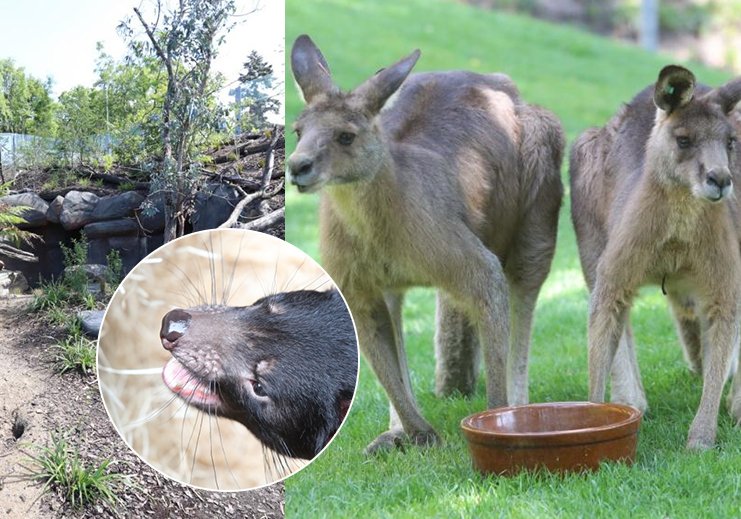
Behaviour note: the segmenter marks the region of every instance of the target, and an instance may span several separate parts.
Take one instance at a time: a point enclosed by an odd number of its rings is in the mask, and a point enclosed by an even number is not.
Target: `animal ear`
[[[654,102],[658,108],[669,113],[689,103],[693,99],[695,84],[695,77],[692,72],[683,67],[675,65],[668,65],[661,70],[657,81],[655,85],[654,96]]]
[[[323,55],[308,35],[301,35],[295,40],[291,55],[291,65],[294,77],[301,91],[306,103],[310,103],[313,98],[319,94],[336,91],[337,87],[333,84],[329,67]]]
[[[364,105],[372,114],[376,114],[381,110],[388,99],[401,85],[409,74],[419,58],[421,53],[418,48],[407,56],[389,67],[380,70],[374,76],[367,80],[353,91],[353,95],[359,97]]]
[[[741,76],[730,81],[710,92],[707,96],[709,100],[716,103],[720,106],[724,113],[729,114],[734,109],[736,105],[741,99]]]

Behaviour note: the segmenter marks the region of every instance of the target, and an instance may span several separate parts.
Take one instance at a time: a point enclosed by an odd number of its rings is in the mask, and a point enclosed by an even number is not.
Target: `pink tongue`
[[[162,372],[162,377],[165,384],[169,389],[190,403],[198,403],[205,406],[210,406],[214,407],[220,405],[220,399],[218,395],[208,388],[208,384],[201,381],[173,357],[167,363]]]

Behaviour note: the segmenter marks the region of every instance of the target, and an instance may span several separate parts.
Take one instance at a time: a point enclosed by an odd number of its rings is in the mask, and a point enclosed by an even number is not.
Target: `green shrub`
[[[88,292],[87,283],[87,275],[82,267],[87,263],[88,247],[87,237],[82,233],[79,239],[72,239],[72,244],[70,248],[61,243],[60,245],[63,253],[65,270],[64,281],[67,286],[82,297]]]
[[[112,293],[117,288],[122,279],[123,267],[122,260],[119,251],[116,249],[111,249],[106,256],[108,269],[106,275],[106,281],[110,288],[109,289]]]
[[[34,291],[34,296],[28,308],[33,312],[48,311],[53,308],[58,308],[69,301],[71,298],[70,288],[62,281],[53,280],[48,282],[42,282],[39,288]]]

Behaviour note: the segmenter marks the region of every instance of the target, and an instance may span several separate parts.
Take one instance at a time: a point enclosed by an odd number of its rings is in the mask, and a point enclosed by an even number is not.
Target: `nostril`
[[[730,175],[726,173],[712,171],[707,174],[707,183],[712,186],[723,189],[731,185],[732,179]]]
[[[313,165],[313,161],[308,158],[304,158],[294,163],[291,167],[291,171],[294,177],[297,177],[309,174],[311,172]]]
[[[188,327],[191,317],[189,313],[180,309],[176,309],[167,313],[162,320],[162,326],[160,331],[160,335],[164,348],[171,351],[175,345],[174,343],[184,334]]]

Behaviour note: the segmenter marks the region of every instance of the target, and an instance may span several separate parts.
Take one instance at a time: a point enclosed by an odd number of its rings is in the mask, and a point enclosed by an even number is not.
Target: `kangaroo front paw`
[[[440,438],[434,430],[424,431],[420,431],[409,434],[405,433],[402,428],[392,429],[381,434],[372,442],[366,447],[365,452],[368,455],[374,455],[394,449],[404,449],[407,443],[424,447],[436,444],[440,442]]]

